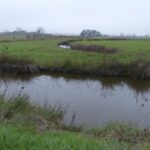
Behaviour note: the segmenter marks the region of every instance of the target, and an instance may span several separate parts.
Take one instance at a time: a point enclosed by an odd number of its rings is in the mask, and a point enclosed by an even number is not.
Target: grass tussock
[[[0,102],[0,123],[11,124],[19,124],[28,126],[32,126],[36,127],[37,130],[40,131],[46,130],[51,128],[52,126],[57,128],[57,127],[61,126],[63,118],[65,113],[65,109],[63,109],[61,105],[56,106],[56,105],[53,106],[49,105],[45,107],[41,107],[37,105],[34,105],[30,103],[28,97],[24,96],[19,96],[15,98],[11,98],[7,100],[2,96],[1,95]]]

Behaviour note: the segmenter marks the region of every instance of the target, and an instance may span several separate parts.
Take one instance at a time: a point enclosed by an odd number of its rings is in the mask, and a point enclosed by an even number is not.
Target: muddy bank
[[[56,66],[50,67],[40,66],[33,64],[20,64],[2,63],[0,65],[0,73],[21,73],[25,74],[40,73],[68,73],[73,74],[92,75],[100,76],[115,77],[128,77],[126,76],[132,77],[145,79],[149,79],[150,77],[150,62],[145,62],[139,61],[137,62],[132,63],[128,64],[118,63],[107,64],[103,64],[96,68],[89,67],[87,66],[80,68],[72,67]]]

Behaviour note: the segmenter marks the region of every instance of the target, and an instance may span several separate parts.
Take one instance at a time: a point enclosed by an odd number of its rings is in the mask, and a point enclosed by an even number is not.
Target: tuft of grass
[[[36,127],[37,130],[40,131],[44,130],[49,129],[52,127],[57,127],[61,126],[63,119],[65,111],[65,109],[63,109],[61,105],[59,106],[54,105],[54,106],[49,105],[45,108],[46,107],[41,107],[37,105],[33,104],[30,103],[28,97],[24,96],[18,96],[14,98],[6,99],[5,97],[1,96],[0,101],[0,123],[17,124],[25,125],[28,126],[32,126]]]

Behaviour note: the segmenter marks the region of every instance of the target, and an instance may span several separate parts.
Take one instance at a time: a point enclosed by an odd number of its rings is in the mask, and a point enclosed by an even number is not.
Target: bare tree
[[[45,32],[44,28],[42,27],[38,27],[36,31],[37,33],[42,34]]]

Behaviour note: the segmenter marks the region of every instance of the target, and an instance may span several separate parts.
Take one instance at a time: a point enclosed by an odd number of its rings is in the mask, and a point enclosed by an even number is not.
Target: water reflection
[[[16,96],[19,94],[25,94],[29,96],[31,100],[42,105],[45,103],[55,104],[58,103],[69,106],[68,108],[68,112],[65,117],[65,122],[69,124],[74,113],[76,117],[75,124],[84,124],[88,127],[93,127],[105,124],[111,120],[114,121],[120,121],[131,122],[137,124],[141,127],[149,127],[150,123],[150,99],[149,95],[150,89],[150,80],[135,80],[128,78],[119,79],[115,78],[94,78],[79,76],[74,76],[54,74],[47,75],[23,76],[14,74],[12,75],[4,75],[0,77],[0,91],[8,96]]]
[[[58,47],[65,49],[70,49],[70,46],[65,45],[61,45]]]

